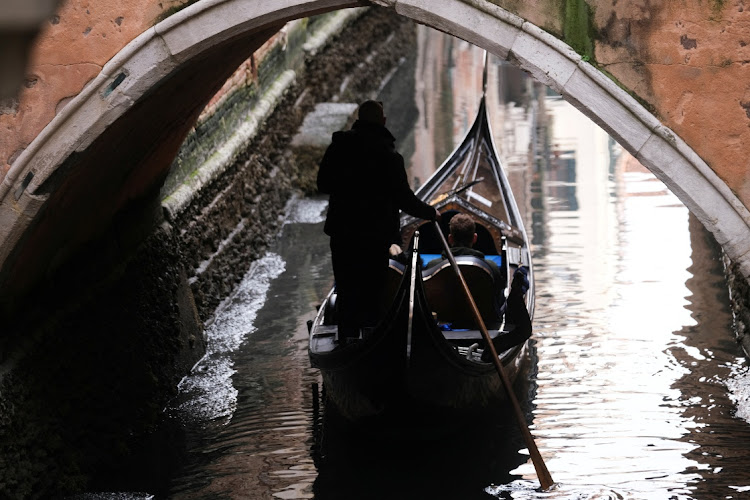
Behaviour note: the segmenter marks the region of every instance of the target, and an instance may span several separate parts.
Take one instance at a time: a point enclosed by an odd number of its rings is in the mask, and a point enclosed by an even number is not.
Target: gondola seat
[[[452,328],[467,328],[474,329],[478,328],[472,311],[464,295],[463,289],[449,261],[446,260],[423,271],[424,286],[428,303],[432,311],[437,314],[437,321],[442,324],[450,324]],[[492,269],[485,260],[471,256],[457,256],[455,259],[470,290],[482,318],[488,329],[498,329],[501,323],[500,306],[502,302],[502,284],[495,281]]]

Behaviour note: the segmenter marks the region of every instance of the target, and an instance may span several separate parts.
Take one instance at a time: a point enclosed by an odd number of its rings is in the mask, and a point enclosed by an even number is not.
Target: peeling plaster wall
[[[65,105],[85,87],[101,70],[103,66],[129,42],[178,6],[185,4],[187,0],[126,0],[108,3],[85,0],[66,0],[44,24],[31,53],[23,86],[19,95],[15,98],[4,99],[0,104],[0,180],[5,175],[13,161]]]

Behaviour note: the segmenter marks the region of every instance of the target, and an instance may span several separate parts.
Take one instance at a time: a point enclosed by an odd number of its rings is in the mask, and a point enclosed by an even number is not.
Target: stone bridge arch
[[[340,9],[375,4],[395,10],[400,15],[464,39],[516,64],[556,91],[611,134],[626,149],[663,180],[713,234],[745,276],[750,276],[750,215],[744,204],[694,150],[631,96],[562,41],[537,26],[485,0],[288,0],[202,0],[167,18],[128,43],[101,71],[46,127],[15,161],[0,185],[0,284],[3,300],[9,301],[9,291],[28,290],[45,275],[45,267],[64,260],[91,237],[106,231],[120,211],[139,202],[145,215],[180,145],[208,98],[243,60],[289,20]]]

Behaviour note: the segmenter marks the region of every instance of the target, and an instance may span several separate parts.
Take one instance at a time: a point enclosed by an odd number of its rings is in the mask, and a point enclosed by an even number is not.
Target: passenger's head
[[[450,242],[453,246],[472,247],[477,239],[476,229],[475,224],[471,217],[465,214],[459,213],[451,218],[449,224],[450,231],[449,238]]]
[[[360,105],[358,112],[358,119],[362,121],[373,123],[381,125],[385,125],[386,119],[382,102],[371,100],[367,100]]]

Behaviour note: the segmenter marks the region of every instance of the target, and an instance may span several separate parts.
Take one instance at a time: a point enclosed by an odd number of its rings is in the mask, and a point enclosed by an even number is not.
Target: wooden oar
[[[524,415],[512,389],[510,382],[505,373],[489,333],[463,276],[437,221],[435,221],[434,226],[441,239],[446,255],[462,286],[465,296],[486,343],[492,354],[493,361],[507,395],[513,406],[514,412],[537,473],[542,489],[547,491],[554,483],[534,440],[526,424]]]

